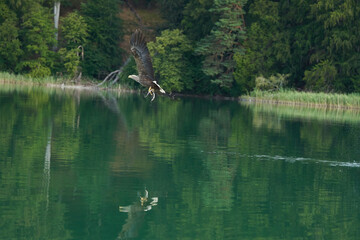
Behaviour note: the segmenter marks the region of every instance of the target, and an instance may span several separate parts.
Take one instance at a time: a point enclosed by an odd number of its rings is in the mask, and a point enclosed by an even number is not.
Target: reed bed
[[[93,79],[83,78],[81,82],[75,83],[72,79],[61,77],[32,78],[32,77],[24,75],[18,75],[4,72],[0,72],[0,83],[1,85],[0,90],[3,91],[9,90],[10,91],[21,91],[25,90],[32,91],[37,89],[46,87],[48,89],[58,89],[62,91],[66,90],[69,92],[82,90],[88,91],[92,91],[102,89],[110,90],[114,93],[139,93],[139,90],[129,88],[125,85],[119,84],[110,85],[109,83],[106,83],[99,88],[97,86],[97,81]]]
[[[254,113],[259,114],[263,114],[274,115],[279,118],[288,119],[296,119],[313,120],[333,122],[342,123],[360,123],[360,111],[357,109],[331,108],[328,109],[324,108],[310,108],[305,106],[281,105],[274,105],[254,104],[250,104],[247,102],[242,103],[250,108]]]
[[[51,77],[53,76],[41,78],[34,78],[30,76],[25,75],[21,75],[10,73],[4,72],[0,72],[0,82],[4,83],[25,84],[40,84],[54,83],[59,82],[59,78]],[[65,81],[65,79],[61,79],[64,81]]]
[[[282,90],[275,92],[271,92],[255,90],[248,95],[240,98],[242,99],[250,101],[264,102],[284,104],[289,105],[304,105],[314,107],[337,108],[360,108],[360,94],[347,94],[325,93],[299,92],[292,90]]]
[[[64,88],[83,88],[96,87],[98,81],[94,79],[88,78],[82,78],[80,82],[75,82],[73,79],[64,77],[55,77],[51,76],[42,78],[34,78],[30,76],[24,75],[19,75],[11,73],[4,72],[0,72],[0,83],[4,83],[24,85],[42,85],[52,87],[60,86]],[[106,83],[100,87],[101,89],[105,88],[106,89],[108,88],[116,90],[125,91],[133,91],[127,87],[120,84],[113,85]]]

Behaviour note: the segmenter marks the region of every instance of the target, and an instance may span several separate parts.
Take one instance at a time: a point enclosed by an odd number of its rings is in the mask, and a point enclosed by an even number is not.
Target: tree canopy
[[[319,0],[315,1],[255,0],[188,0],[174,1],[152,0],[126,1],[141,9],[141,14],[151,8],[156,8],[161,11],[149,11],[149,14],[161,14],[166,21],[158,26],[146,26],[144,31],[153,30],[158,37],[148,45],[153,55],[154,67],[157,77],[169,91],[209,94],[236,95],[251,91],[256,87],[256,78],[274,79],[278,76],[286,76],[287,82],[283,87],[313,91],[336,92],[360,92],[360,6],[356,0]],[[53,19],[53,1],[38,1],[6,0],[0,4],[0,70],[38,77],[53,75],[64,75],[73,78],[82,73],[86,76],[100,80],[123,64],[126,59],[122,41],[126,41],[123,21],[119,15],[124,0],[114,0],[60,1],[65,11],[61,12],[59,39],[55,38],[55,29]],[[124,70],[134,71],[133,65]]]

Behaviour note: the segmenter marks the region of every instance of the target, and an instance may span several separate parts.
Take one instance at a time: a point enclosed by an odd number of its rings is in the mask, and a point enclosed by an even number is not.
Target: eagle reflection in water
[[[150,211],[152,207],[157,205],[158,201],[158,197],[149,198],[149,193],[145,188],[144,196],[139,195],[139,199],[132,204],[127,206],[119,206],[119,211],[128,213],[128,217],[125,224],[123,225],[122,230],[119,235],[117,239],[130,239],[137,238],[142,225],[144,221],[145,212]]]

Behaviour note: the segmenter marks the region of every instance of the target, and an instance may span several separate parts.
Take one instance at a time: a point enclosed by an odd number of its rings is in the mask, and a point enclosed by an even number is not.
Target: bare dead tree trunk
[[[119,77],[119,76],[123,70],[124,67],[130,62],[131,58],[132,57],[128,57],[127,59],[122,66],[118,70],[114,71],[107,75],[103,81],[96,86],[98,87],[104,84],[105,82],[110,81],[111,81],[111,85],[115,84],[118,81]]]
[[[56,30],[55,34],[55,38],[56,42],[54,47],[52,48],[55,50],[57,49],[58,33],[59,20],[60,14],[60,3],[61,5],[60,1],[55,1],[54,4],[54,25]]]
[[[129,56],[122,66],[118,70],[114,71],[107,75],[103,81],[97,85],[96,86],[98,87],[104,84],[105,82],[110,81],[111,81],[110,85],[111,85],[115,84],[118,80],[120,75],[123,70],[124,67],[130,62],[131,58],[131,56]],[[124,0],[124,1],[129,8],[133,13],[137,19],[139,23],[141,29],[145,29],[141,18],[138,14],[135,9],[128,0]]]
[[[77,75],[78,75],[75,79],[75,83],[77,83],[81,80],[82,74],[82,70],[81,66],[78,66],[77,69]],[[84,49],[82,45],[81,45],[76,49],[81,49],[81,59],[83,62],[84,58]],[[78,52],[77,53],[78,58],[80,54],[79,52]]]

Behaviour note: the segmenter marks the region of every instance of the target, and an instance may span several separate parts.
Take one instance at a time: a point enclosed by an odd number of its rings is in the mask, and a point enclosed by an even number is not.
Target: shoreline
[[[334,109],[355,110],[360,110],[360,107],[356,106],[352,106],[340,105],[332,104],[314,103],[300,102],[294,101],[276,100],[264,99],[252,97],[239,97],[239,101],[242,102],[252,104],[259,104],[280,105],[285,106],[304,107],[313,108],[330,109]]]
[[[99,87],[95,84],[88,83],[84,84],[77,84],[61,83],[41,82],[21,81],[22,82],[0,79],[0,84],[18,85],[21,86],[35,86],[51,88],[69,89],[82,91],[83,90],[93,91],[104,90],[110,90],[120,92],[124,92],[135,93],[139,90],[135,90],[126,88],[119,86],[118,88],[114,87]]]
[[[301,101],[293,101],[277,99],[270,99],[277,95],[272,93],[271,97],[266,98],[249,96],[249,95],[234,97],[223,96],[217,95],[213,96],[209,95],[189,94],[179,93],[174,93],[169,97],[178,98],[194,98],[214,100],[227,101],[238,101],[239,103],[250,104],[260,104],[279,105],[292,106],[313,108],[332,109],[339,109],[360,110],[360,106],[328,103],[317,103]],[[40,82],[8,80],[4,79],[0,79],[0,84],[20,85],[33,86],[40,86],[50,88],[70,89],[74,90],[83,91],[112,91],[120,93],[138,93],[142,91],[136,90],[126,88],[119,85],[116,87],[97,87],[97,85],[89,82],[85,83],[76,84],[62,83]],[[325,96],[331,96],[331,94],[325,94]],[[359,97],[360,100],[360,94]]]

